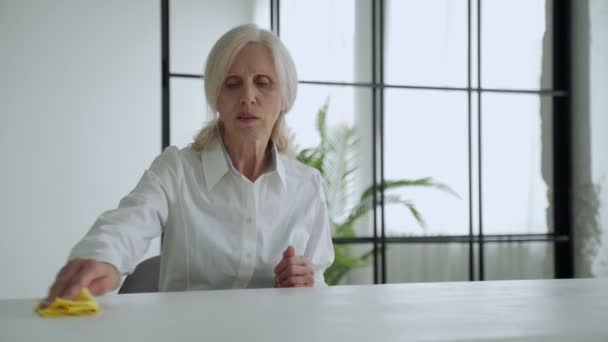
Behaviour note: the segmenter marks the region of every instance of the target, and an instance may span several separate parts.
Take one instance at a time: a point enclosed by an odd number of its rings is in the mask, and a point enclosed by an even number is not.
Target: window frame
[[[554,278],[574,278],[573,238],[572,185],[571,120],[570,103],[571,83],[570,76],[571,60],[570,37],[570,0],[553,0],[552,27],[553,33],[552,68],[552,89],[500,89],[483,87],[481,82],[482,48],[481,44],[482,0],[471,0],[467,0],[468,12],[468,77],[467,88],[385,84],[384,79],[384,46],[385,0],[371,0],[372,32],[372,82],[328,82],[312,80],[300,80],[299,84],[364,87],[372,90],[372,184],[380,187],[380,196],[374,197],[373,224],[373,233],[372,237],[333,238],[334,244],[373,244],[373,279],[375,284],[387,282],[387,266],[386,245],[391,244],[428,243],[464,243],[469,245],[468,271],[470,281],[485,280],[484,247],[486,243],[533,242],[554,243]],[[457,236],[395,237],[386,236],[382,185],[384,181],[384,91],[388,88],[433,90],[466,92],[468,97],[468,116],[469,220],[469,234]],[[554,232],[543,234],[512,234],[488,235],[483,233],[482,196],[482,147],[481,106],[484,93],[532,94],[551,97],[553,101],[553,121],[552,134],[553,210],[552,215]],[[170,78],[201,78],[203,75],[176,73],[170,72],[170,27],[169,0],[161,0],[161,103],[161,124],[162,150],[170,145]],[[475,235],[473,227],[473,163],[472,146],[476,138],[479,148],[477,152],[478,168],[477,188],[479,233]],[[280,0],[270,0],[271,29],[280,37]],[[479,117],[477,130],[478,134],[473,137],[472,116],[473,94],[477,94]],[[477,87],[472,87],[472,46],[477,43]],[[473,24],[478,32],[476,41],[472,41]],[[478,9],[477,16],[473,18],[472,11],[475,2]]]

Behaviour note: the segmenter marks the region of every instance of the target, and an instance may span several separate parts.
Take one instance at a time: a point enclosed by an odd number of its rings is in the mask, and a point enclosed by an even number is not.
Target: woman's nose
[[[255,89],[251,86],[250,85],[246,85],[243,90],[243,92],[241,95],[240,102],[243,104],[254,104],[256,101]]]

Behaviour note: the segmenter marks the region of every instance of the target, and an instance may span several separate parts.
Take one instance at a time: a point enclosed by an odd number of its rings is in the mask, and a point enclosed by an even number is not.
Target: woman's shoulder
[[[182,148],[175,146],[169,146],[164,149],[162,153],[156,157],[152,164],[151,169],[169,169],[176,173],[181,173],[185,166],[194,164],[198,158],[200,163],[200,154],[193,150],[191,146],[187,146]]]
[[[176,146],[171,145],[165,148],[161,154],[156,158],[170,164],[176,164],[185,162],[200,155],[200,154],[195,151],[190,145],[181,148]]]
[[[285,167],[285,171],[290,180],[294,180],[303,182],[307,183],[311,183],[316,186],[321,185],[322,181],[322,177],[320,172],[316,169],[299,161],[299,160],[290,158],[283,156],[282,159]]]

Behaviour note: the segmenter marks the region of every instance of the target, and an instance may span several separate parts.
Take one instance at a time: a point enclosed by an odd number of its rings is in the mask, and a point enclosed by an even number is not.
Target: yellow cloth
[[[41,310],[39,303],[35,310],[40,316],[45,317],[81,316],[98,315],[101,311],[98,304],[95,299],[91,294],[88,289],[84,288],[81,292],[78,297],[73,300],[68,300],[57,297],[47,308]]]

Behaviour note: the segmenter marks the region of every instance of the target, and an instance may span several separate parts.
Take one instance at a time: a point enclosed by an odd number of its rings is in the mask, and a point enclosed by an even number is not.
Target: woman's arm
[[[312,227],[310,239],[307,245],[304,255],[308,259],[310,264],[314,271],[314,286],[317,287],[327,286],[324,277],[324,272],[330,267],[334,260],[334,251],[331,233],[331,228],[328,213],[327,205],[322,183],[322,177],[320,173],[315,170],[315,186],[318,190],[316,200],[313,205],[312,216]]]
[[[116,288],[114,273],[120,276],[132,272],[139,260],[149,248],[150,241],[160,235],[167,220],[169,211],[169,204],[174,198],[181,168],[178,148],[170,147],[157,157],[132,191],[120,201],[118,208],[106,212],[101,215],[81,241],[77,243],[70,253],[69,261],[59,273],[49,293],[48,300],[53,300],[55,296],[65,297],[76,296],[82,288],[92,286],[96,274],[101,274],[108,279],[95,294],[99,295]]]
[[[312,201],[304,219],[311,225],[310,236],[303,255],[297,255],[294,247],[290,245],[283,253],[281,260],[274,269],[275,277],[274,282],[276,287],[323,287],[327,286],[324,279],[324,271],[333,263],[334,257],[334,253],[330,226],[325,198],[322,186],[322,176],[315,170],[314,181],[315,197]]]

